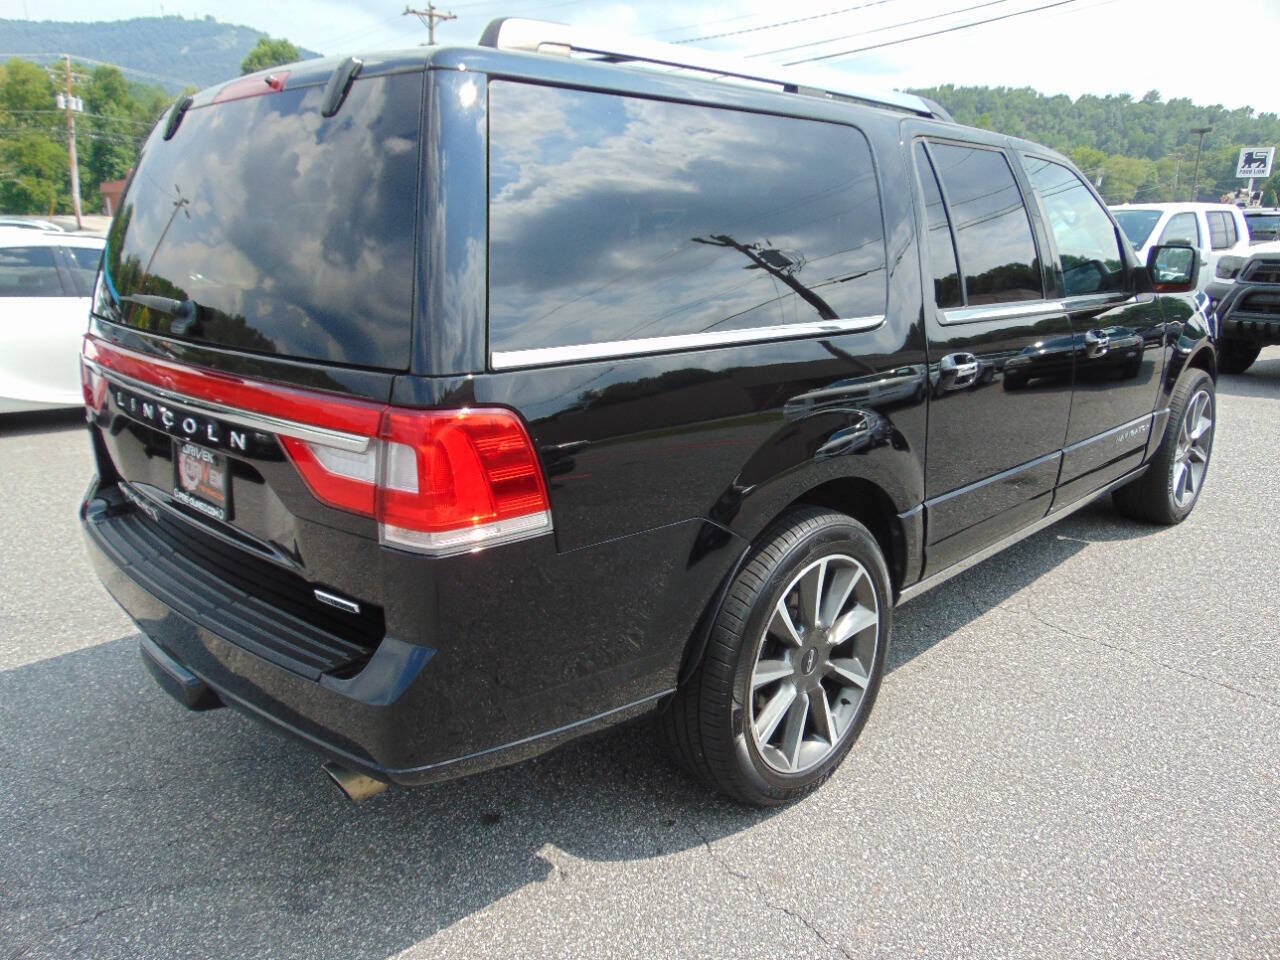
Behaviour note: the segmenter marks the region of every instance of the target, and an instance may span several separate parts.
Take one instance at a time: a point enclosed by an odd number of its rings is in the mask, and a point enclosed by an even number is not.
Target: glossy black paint
[[[161,651],[224,702],[280,726],[355,768],[400,782],[424,782],[523,757],[572,735],[653,706],[696,665],[710,613],[753,542],[791,503],[814,502],[849,511],[869,526],[887,552],[895,590],[899,591],[1141,464],[1178,373],[1189,363],[1213,369],[1213,347],[1203,317],[1191,297],[1156,297],[1125,247],[1123,294],[1105,302],[1067,298],[1053,239],[1019,157],[1040,148],[993,134],[815,97],[779,94],[564,59],[465,49],[439,49],[367,64],[360,76],[425,70],[420,143],[411,344],[396,372],[283,358],[120,325],[100,303],[93,332],[137,351],[262,379],[411,407],[504,406],[523,416],[542,459],[550,490],[555,534],[460,556],[431,559],[379,546],[374,523],[318,504],[270,435],[233,465],[234,518],[217,532],[313,583],[385,611],[386,637],[358,674],[309,679],[255,655],[158,601],[113,551],[105,524],[132,507],[121,479],[156,508],[183,514],[166,496],[172,465],[169,438],[113,404],[90,426],[101,479],[87,496],[82,516],[96,569],[109,589]],[[845,125],[868,143],[884,238],[884,322],[870,330],[514,369],[492,369],[488,334],[491,78]],[[929,226],[912,146],[919,138],[981,145],[1005,158],[1026,201],[1042,298],[1060,303],[1030,316],[951,323],[936,305],[932,258],[920,241]],[[295,80],[317,98],[335,63],[301,66]],[[956,375],[957,354],[977,361],[971,384]],[[572,246],[554,231],[542,239],[550,250]],[[1124,424],[1145,417],[1146,437]],[[1100,355],[1099,331],[1115,346]]]

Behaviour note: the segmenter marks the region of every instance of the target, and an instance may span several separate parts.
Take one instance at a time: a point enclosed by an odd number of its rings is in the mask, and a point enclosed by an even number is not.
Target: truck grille
[[[299,575],[248,554],[162,512],[155,520],[132,508],[97,518],[93,528],[126,574],[175,611],[204,628],[268,660],[315,680],[322,674],[349,676],[369,660],[386,631],[382,609],[363,604],[360,615],[350,614],[315,601],[314,586]]]
[[[1259,291],[1247,293],[1235,308],[1235,313],[1256,316],[1280,317],[1280,293],[1276,293]]]

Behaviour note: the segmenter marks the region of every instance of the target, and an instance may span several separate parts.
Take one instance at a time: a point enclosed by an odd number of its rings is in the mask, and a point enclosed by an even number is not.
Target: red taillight
[[[173,393],[276,420],[280,442],[314,496],[332,507],[377,519],[382,540],[391,545],[429,553],[452,553],[551,531],[550,501],[534,446],[518,415],[504,409],[412,410],[246,380],[136,354],[88,336],[84,345],[86,402],[90,402],[90,377],[95,377],[105,395],[106,380],[94,370],[97,366]],[[287,433],[291,425],[339,432],[343,442],[331,444],[299,430]]]
[[[447,412],[389,409],[382,420],[383,459],[377,498],[377,513],[386,541],[425,548],[456,549],[492,538],[506,538],[550,528],[549,502],[542,472],[532,443],[520,420],[508,410],[480,409]]]

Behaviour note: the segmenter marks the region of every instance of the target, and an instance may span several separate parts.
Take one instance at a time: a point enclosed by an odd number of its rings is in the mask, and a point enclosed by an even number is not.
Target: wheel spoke
[[[1187,484],[1189,493],[1193,494],[1199,490],[1204,472],[1204,468],[1203,464],[1197,463],[1188,463],[1187,470],[1188,479]]]
[[[834,745],[839,735],[835,718],[831,710],[828,696],[825,688],[819,684],[810,694],[810,709],[816,732],[825,739],[829,744]]]
[[[752,689],[754,690],[792,675],[794,671],[791,665],[784,660],[772,659],[758,661],[752,679]]]
[[[821,620],[827,624],[835,624],[854,589],[863,576],[863,570],[859,567],[842,566],[830,577],[822,603]]]
[[[795,770],[798,765],[800,750],[804,740],[804,734],[810,707],[808,693],[800,693],[794,700],[788,711],[780,747],[791,769]]]
[[[1198,463],[1203,464],[1207,462],[1207,457],[1204,450],[1199,445],[1194,445],[1187,451],[1187,456],[1189,460]]]
[[[1173,481],[1173,491],[1175,499],[1180,503],[1185,499],[1185,483],[1187,471],[1186,462],[1179,460],[1174,464]]]
[[[837,676],[860,689],[865,689],[869,681],[869,677],[858,658],[832,658],[827,665],[828,672]]]
[[[775,608],[775,615],[770,622],[769,633],[784,643],[793,646],[800,646],[802,642],[800,635],[783,600],[779,600]]]
[[[799,584],[800,612],[802,621],[807,628],[814,629],[819,625],[821,614],[821,603],[828,561],[824,559],[802,577]]]
[[[1190,436],[1192,440],[1198,440],[1212,427],[1212,420],[1202,415],[1195,423],[1194,427],[1190,432]]]
[[[858,605],[842,616],[833,626],[829,634],[829,639],[832,646],[838,645],[867,629],[878,624],[878,614],[869,608]]]
[[[797,691],[794,685],[788,684],[781,686],[756,717],[755,724],[756,734],[760,744],[766,744],[797,697]]]

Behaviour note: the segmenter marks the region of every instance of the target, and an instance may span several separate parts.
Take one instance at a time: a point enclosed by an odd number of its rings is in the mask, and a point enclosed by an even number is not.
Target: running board
[[[1149,464],[1143,465],[1080,499],[1003,538],[962,560],[903,589],[899,594],[896,605],[902,605],[1022,540],[1046,528],[1095,501],[1111,491],[1136,479],[1145,472]]]

